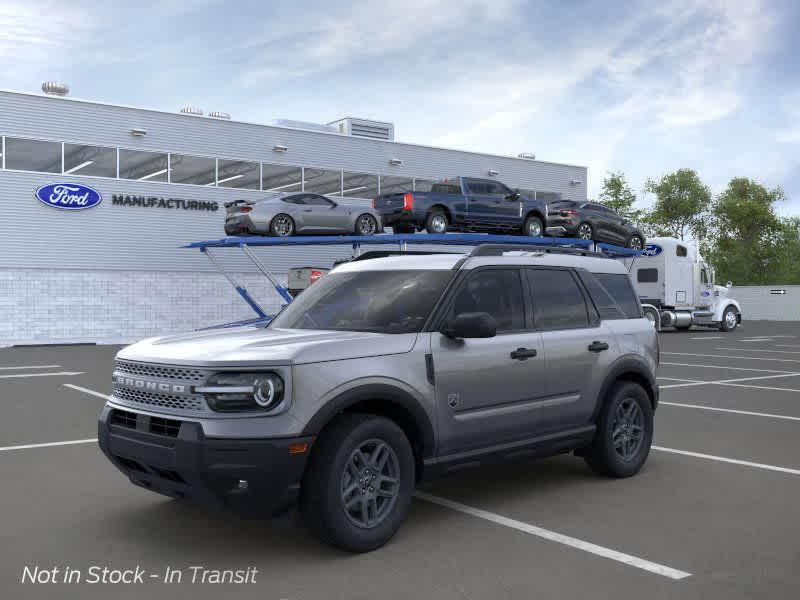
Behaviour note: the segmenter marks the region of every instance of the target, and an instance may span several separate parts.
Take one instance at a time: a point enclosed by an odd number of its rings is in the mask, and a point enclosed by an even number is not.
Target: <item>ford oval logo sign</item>
[[[645,256],[656,256],[660,254],[663,250],[661,246],[654,244],[647,244],[644,249],[642,253]]]
[[[102,202],[102,195],[97,191],[92,188],[80,184],[70,183],[59,183],[44,185],[37,189],[35,194],[37,199],[41,202],[52,207],[65,210],[79,210],[91,208],[98,205]]]

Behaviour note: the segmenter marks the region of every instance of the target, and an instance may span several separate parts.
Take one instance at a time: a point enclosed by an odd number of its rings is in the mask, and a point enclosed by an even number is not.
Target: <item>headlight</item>
[[[220,412],[264,411],[271,411],[280,406],[283,400],[285,387],[282,378],[274,372],[252,373],[230,373],[223,372],[212,375],[204,385],[196,387],[195,391],[204,395],[209,406],[212,410]]]

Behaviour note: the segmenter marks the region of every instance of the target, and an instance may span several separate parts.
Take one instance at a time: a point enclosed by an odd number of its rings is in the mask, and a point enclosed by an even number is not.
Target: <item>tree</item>
[[[710,188],[702,182],[694,170],[685,168],[665,175],[657,180],[649,179],[645,185],[645,192],[656,194],[656,201],[654,207],[646,216],[646,221],[652,231],[660,235],[668,235],[683,239],[690,234],[697,239],[703,238],[707,230],[705,221],[712,198]]]
[[[779,188],[768,189],[755,181],[744,177],[732,178],[726,188],[715,200],[711,211],[713,235],[706,251],[710,262],[720,274],[720,280],[728,279],[743,284],[758,284],[784,282],[792,279],[795,268],[791,253],[797,250],[798,227],[796,221],[789,220],[781,221],[774,212],[773,203],[784,198],[783,191]]]
[[[626,180],[623,172],[608,172],[604,180],[602,190],[599,196],[599,202],[610,208],[626,218],[636,220],[641,215],[641,211],[633,209],[633,205],[637,198]]]

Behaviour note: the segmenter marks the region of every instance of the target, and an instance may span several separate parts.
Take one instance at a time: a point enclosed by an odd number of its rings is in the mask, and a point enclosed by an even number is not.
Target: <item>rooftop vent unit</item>
[[[522,159],[531,160],[535,160],[537,156],[533,153],[528,152],[524,152],[519,154],[518,153],[518,158]]]
[[[67,96],[69,92],[69,88],[67,84],[53,81],[47,81],[42,84],[41,88],[43,92],[47,95],[58,96],[62,97]]]
[[[231,116],[229,113],[217,111],[211,111],[208,116],[212,118],[227,120],[231,120]]]
[[[180,113],[201,116],[204,114],[202,109],[192,106],[185,106],[180,109]]]
[[[330,133],[336,133],[337,129],[333,126],[318,123],[286,119],[276,119],[270,122],[270,125],[286,128],[309,130]]]
[[[351,117],[347,117],[328,124],[334,126],[339,133],[356,137],[390,141],[394,141],[394,124],[387,122],[383,122]]]

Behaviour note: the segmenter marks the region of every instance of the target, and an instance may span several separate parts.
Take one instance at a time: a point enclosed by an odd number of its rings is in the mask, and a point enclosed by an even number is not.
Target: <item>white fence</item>
[[[733,286],[730,295],[741,303],[744,321],[755,320],[800,321],[800,285],[743,286]]]

